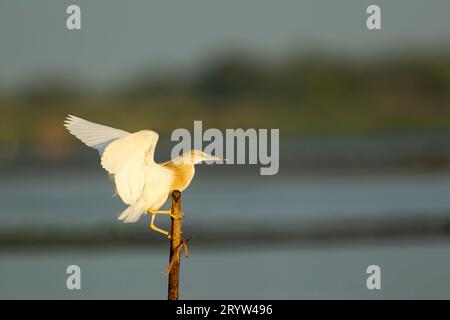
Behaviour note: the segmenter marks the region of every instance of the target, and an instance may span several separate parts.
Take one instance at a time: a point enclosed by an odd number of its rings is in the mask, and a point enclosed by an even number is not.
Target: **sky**
[[[292,51],[305,52],[312,49],[320,49],[324,52],[363,56],[388,55],[399,50],[406,51],[410,48],[425,47],[438,50],[448,45],[450,38],[450,0],[392,0],[388,1],[348,0],[229,0],[225,1],[213,0],[91,0],[75,1],[47,0],[34,1],[24,0],[1,0],[0,5],[0,89],[15,89],[35,79],[42,79],[49,75],[63,75],[71,79],[76,79],[95,87],[105,87],[119,83],[124,83],[143,70],[188,70],[200,67],[210,58],[231,50],[246,50],[261,56],[281,60]],[[368,4],[379,4],[382,11],[382,31],[368,31],[365,24]],[[69,32],[66,27],[66,6],[77,3],[81,9],[82,30]]]

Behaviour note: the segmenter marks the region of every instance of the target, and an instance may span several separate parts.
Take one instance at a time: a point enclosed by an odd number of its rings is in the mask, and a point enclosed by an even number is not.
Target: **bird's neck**
[[[194,164],[190,163],[184,163],[177,165],[175,164],[170,166],[170,170],[171,170],[173,175],[172,190],[177,190],[182,191],[187,188],[187,187],[190,183],[195,173],[195,168]]]

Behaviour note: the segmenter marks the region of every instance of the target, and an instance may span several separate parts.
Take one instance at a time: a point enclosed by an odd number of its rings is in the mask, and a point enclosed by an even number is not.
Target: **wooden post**
[[[182,241],[182,226],[183,214],[181,210],[181,191],[175,190],[172,194],[172,213],[175,217],[171,217],[171,229],[170,252],[169,265],[168,288],[168,300],[178,300],[179,294],[179,282],[180,260]]]

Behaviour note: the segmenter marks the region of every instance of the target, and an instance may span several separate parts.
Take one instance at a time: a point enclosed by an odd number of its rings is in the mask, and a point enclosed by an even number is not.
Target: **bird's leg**
[[[167,231],[161,229],[157,227],[154,223],[155,217],[156,219],[156,214],[152,214],[151,223],[150,225],[151,229],[157,232],[161,233],[165,235],[170,239],[171,239],[171,234]]]
[[[151,215],[162,214],[167,214],[173,218],[176,219],[178,218],[173,215],[172,216],[171,210],[156,210],[148,209],[148,213],[153,214]]]

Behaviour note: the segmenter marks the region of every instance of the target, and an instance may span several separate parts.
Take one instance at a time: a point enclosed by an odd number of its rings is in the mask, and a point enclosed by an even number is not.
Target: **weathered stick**
[[[170,252],[169,264],[168,271],[169,269],[168,286],[168,300],[178,300],[179,294],[179,278],[180,264],[181,246],[183,245],[182,234],[182,228],[183,214],[181,210],[181,191],[175,190],[172,194],[172,213],[175,217],[171,217],[171,229]]]

